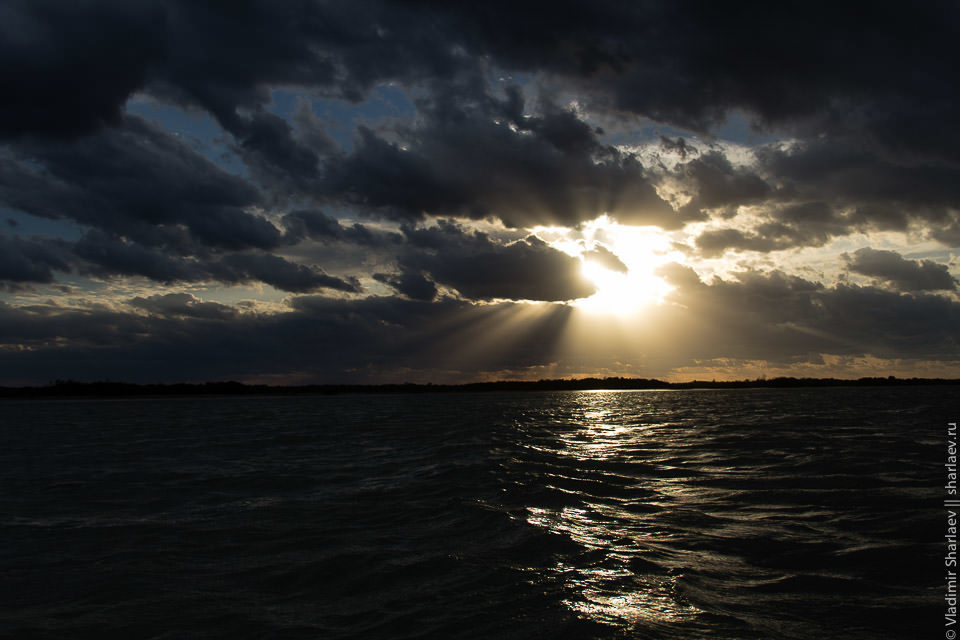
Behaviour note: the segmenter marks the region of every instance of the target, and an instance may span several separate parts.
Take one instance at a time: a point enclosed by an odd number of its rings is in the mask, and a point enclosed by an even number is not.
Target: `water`
[[[945,428],[957,418],[957,389],[931,387],[643,392],[582,392],[343,397],[6,401],[0,415],[0,635],[6,637],[249,638],[913,638],[943,632]]]

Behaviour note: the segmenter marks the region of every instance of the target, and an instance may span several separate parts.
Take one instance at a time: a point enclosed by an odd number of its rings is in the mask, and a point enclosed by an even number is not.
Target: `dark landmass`
[[[509,381],[479,382],[455,385],[437,384],[400,384],[358,385],[336,384],[289,386],[253,385],[236,382],[223,382],[160,384],[138,384],[106,381],[96,382],[81,382],[58,380],[46,386],[32,387],[0,387],[0,398],[117,397],[189,396],[206,395],[292,395],[381,394],[522,391],[594,390],[655,390],[825,387],[853,387],[954,386],[960,385],[960,379],[900,378],[890,376],[853,379],[780,377],[775,378],[731,381],[707,381],[669,382],[653,379],[610,377],[606,378],[548,379],[533,381]]]

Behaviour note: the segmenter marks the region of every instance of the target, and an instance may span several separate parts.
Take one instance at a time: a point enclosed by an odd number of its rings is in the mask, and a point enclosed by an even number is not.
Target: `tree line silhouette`
[[[563,379],[543,379],[535,381],[523,381],[511,380],[457,384],[323,384],[288,386],[249,384],[233,381],[196,383],[146,384],[107,381],[81,382],[70,380],[57,380],[45,386],[0,387],[0,398],[184,396],[211,395],[325,395],[348,394],[402,394],[468,392],[624,390],[721,389],[763,388],[834,387],[889,387],[933,385],[960,385],[960,379],[928,378],[902,378],[888,377],[863,377],[856,379],[781,377],[749,379],[732,381],[694,380],[683,382],[670,382],[654,379],[620,377]]]

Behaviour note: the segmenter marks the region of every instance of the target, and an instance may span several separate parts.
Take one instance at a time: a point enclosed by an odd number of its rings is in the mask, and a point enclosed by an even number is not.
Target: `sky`
[[[957,377],[960,346],[960,80],[955,62],[960,10],[956,3],[758,3],[589,1],[440,3],[421,0],[359,2],[6,0],[0,8],[0,385],[45,384],[56,379],[185,382],[228,380],[273,384],[435,382],[616,376],[678,380],[802,376],[884,376]]]

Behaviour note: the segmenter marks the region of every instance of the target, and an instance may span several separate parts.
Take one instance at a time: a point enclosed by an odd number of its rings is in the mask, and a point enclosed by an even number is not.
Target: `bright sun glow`
[[[593,295],[574,303],[577,307],[590,312],[618,315],[630,315],[640,311],[645,307],[658,302],[673,289],[653,273],[658,266],[673,261],[682,261],[683,255],[672,248],[670,237],[662,231],[648,227],[635,227],[620,225],[605,215],[582,226],[579,232],[554,228],[537,230],[538,234],[556,248],[583,259],[583,274],[596,284],[598,291]],[[626,274],[617,268],[616,263],[603,256],[603,248],[614,254],[627,269]]]

